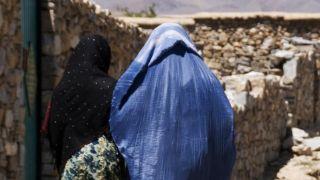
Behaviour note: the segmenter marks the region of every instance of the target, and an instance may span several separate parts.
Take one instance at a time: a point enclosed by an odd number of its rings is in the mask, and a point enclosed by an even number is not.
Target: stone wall
[[[265,17],[254,16],[247,18],[236,18],[216,19],[208,17],[203,17],[195,18],[195,26],[190,29],[191,35],[197,46],[201,51],[205,61],[212,70],[220,77],[237,74],[242,74],[254,71],[263,72],[265,75],[270,74],[284,76],[281,86],[287,90],[284,96],[290,117],[289,126],[309,127],[313,125],[317,116],[316,108],[317,110],[317,80],[317,72],[315,50],[315,45],[320,39],[320,19],[309,19],[287,20],[283,18]],[[301,52],[305,52],[303,58]]]
[[[222,79],[228,99],[229,99],[235,113],[236,142],[237,152],[237,158],[232,179],[260,179],[264,173],[264,169],[268,163],[278,158],[283,140],[286,134],[286,126],[287,114],[280,85],[281,77],[276,75],[269,75],[265,76],[262,72],[251,72],[246,74],[240,75],[225,76]]]
[[[235,118],[237,152],[237,159],[232,179],[260,179],[267,164],[277,158],[281,150],[281,146],[286,134],[287,125],[294,126],[294,125],[311,126],[320,113],[319,91],[316,65],[317,53],[313,53],[316,48],[300,48],[293,42],[292,37],[299,36],[312,40],[320,40],[318,20],[310,20],[288,21],[280,18],[264,18],[256,17],[252,19],[228,19],[194,18],[195,25],[187,24],[190,34],[209,67],[216,73],[226,89],[226,93],[234,108]],[[69,55],[78,42],[81,36],[94,33],[100,34],[108,39],[112,49],[113,59],[110,72],[115,78],[119,77],[139,51],[146,39],[147,34],[135,26],[129,25],[110,16],[109,12],[100,8],[86,0],[50,0],[43,2],[42,7],[42,61],[43,77],[42,88],[44,109],[50,97],[52,90],[60,80]],[[53,179],[57,177],[53,165],[53,160],[49,152],[47,140],[43,139],[42,164],[42,171],[43,179]],[[320,62],[317,69],[320,70]]]
[[[138,28],[132,25],[127,24],[112,17],[107,10],[100,9],[100,7],[87,0],[50,0],[48,1],[43,1],[42,8],[42,79],[43,109],[45,109],[48,101],[50,99],[52,91],[59,81],[64,71],[65,65],[72,50],[77,44],[82,36],[90,34],[99,34],[105,37],[108,41],[111,47],[113,56],[109,72],[113,77],[118,78],[124,71],[142,47],[147,36]],[[56,174],[53,165],[53,159],[50,153],[48,143],[46,139],[42,139],[42,174],[44,179],[53,178]]]
[[[300,126],[304,128],[313,125],[318,116],[320,111],[319,102],[319,83],[320,59],[319,51],[320,31],[320,14],[263,13],[258,14],[252,13],[199,13],[199,14],[187,16],[175,16],[163,18],[120,18],[126,21],[148,29],[155,27],[164,21],[170,19],[170,22],[175,22],[183,24],[189,31],[191,36],[199,50],[202,54],[206,63],[215,73],[220,78],[224,76],[247,73],[253,71],[282,76],[287,72],[281,84],[282,88],[286,90],[285,97],[288,108],[290,126]],[[299,51],[304,51],[309,58],[299,58]],[[296,66],[294,70],[293,69],[288,71],[287,67],[292,68]],[[288,74],[291,79],[287,79]]]
[[[233,179],[258,179],[262,177],[269,162],[276,161],[282,151],[290,149],[290,144],[292,144],[292,139],[287,129],[291,127],[303,127],[314,126],[317,117],[316,100],[320,96],[317,93],[317,76],[316,72],[314,48],[309,45],[301,47],[297,46],[292,46],[290,50],[293,54],[292,58],[283,65],[283,76],[262,73],[253,71],[249,73],[221,77],[227,96],[231,103],[235,113],[236,142],[237,150],[237,157],[236,164],[234,168]]]
[[[20,15],[21,9],[19,0],[0,0],[0,179],[20,179],[22,175],[24,148],[23,144],[24,134],[24,113],[22,91],[22,65],[20,60],[21,58],[21,28],[20,21],[21,23]]]
[[[243,18],[225,19],[197,18],[195,20],[196,23],[193,29],[191,30],[193,39],[197,45],[202,51],[205,60],[212,69],[214,69],[222,76],[234,74],[242,74],[253,70],[269,74],[282,74],[281,70],[286,58],[290,58],[292,54],[286,54],[285,57],[278,57],[277,55],[279,50],[285,50],[290,48],[290,44],[284,43],[284,39],[296,36],[311,40],[320,41],[320,19],[310,20],[306,19],[302,19],[298,21],[291,21],[278,18],[272,18],[256,16],[248,19]]]
[[[260,179],[267,164],[278,157],[286,132],[287,126],[307,127],[320,122],[320,55],[319,44],[314,42],[320,40],[320,19],[312,19],[288,20],[282,18],[261,17],[216,19],[205,17],[193,18],[192,24],[187,24],[190,34],[208,65],[218,76],[224,86],[235,113],[235,118],[237,153],[237,159],[232,179]],[[111,46],[113,57],[110,72],[115,78],[119,77],[139,51],[146,39],[147,35],[144,31],[136,26],[125,23],[111,16],[107,10],[103,10],[86,0],[43,0],[42,5],[42,96],[44,109],[51,95],[53,89],[60,80],[70,53],[82,36],[89,34],[99,34],[107,38]],[[0,179],[21,179],[22,175],[24,150],[24,113],[22,92],[21,35],[20,15],[21,11],[19,0],[0,0]],[[44,137],[42,143],[42,179],[54,179],[58,178],[53,166],[53,159],[49,151],[48,143]],[[306,41],[295,37],[302,37],[311,41]]]
[[[315,109],[315,123],[319,125],[320,123],[320,46],[316,47],[318,48],[315,48],[314,58],[316,59],[316,67],[317,71],[315,75],[315,91],[314,95],[316,104]]]
[[[281,84],[282,88],[284,92],[284,97],[286,101],[288,108],[289,117],[288,122],[288,126],[292,127],[296,127],[307,128],[314,125],[317,117],[317,112],[316,107],[317,105],[316,100],[319,96],[317,93],[317,74],[316,63],[313,48],[312,46],[307,46],[307,49],[303,47],[302,51],[298,47],[294,50],[296,53],[292,58],[286,61],[283,65],[283,74]]]
[[[227,95],[232,104],[235,114],[235,120],[237,152],[237,159],[232,179],[261,179],[268,163],[277,159],[279,154],[283,150],[281,144],[291,139],[286,137],[288,127],[298,126],[304,128],[313,126],[320,113],[319,90],[319,79],[320,61],[318,49],[320,19],[289,19],[285,16],[281,17],[269,16],[262,17],[251,15],[247,17],[226,17],[220,16],[193,17],[194,25],[189,23],[185,26],[189,31],[192,38],[207,64],[224,84]],[[139,20],[130,19],[129,22],[134,23],[142,27],[155,27],[162,19],[146,23]],[[180,22],[181,17],[173,21]]]
[[[203,18],[195,19],[196,24],[193,28],[189,28],[192,37],[203,56],[206,63],[225,84],[227,94],[233,105],[235,116],[235,125],[237,133],[236,140],[238,155],[232,179],[258,179],[262,177],[265,169],[269,162],[276,160],[283,149],[281,145],[285,142],[288,127],[297,127],[306,128],[314,125],[319,113],[319,70],[316,65],[320,61],[317,45],[320,38],[319,24],[320,20],[288,21],[281,19],[255,17],[250,19],[217,19]],[[252,86],[252,81],[257,82]],[[255,71],[260,73],[251,73]]]

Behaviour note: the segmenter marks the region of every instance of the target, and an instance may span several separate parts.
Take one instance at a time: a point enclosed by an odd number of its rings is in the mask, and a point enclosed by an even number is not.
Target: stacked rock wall
[[[286,125],[307,127],[316,122],[320,122],[320,91],[319,84],[320,60],[319,49],[309,46],[293,45],[290,38],[297,36],[316,41],[320,40],[320,24],[318,19],[289,21],[283,19],[265,18],[256,18],[250,19],[195,19],[196,24],[188,27],[192,36],[209,67],[213,69],[220,78],[225,87],[227,95],[231,102],[235,112],[236,140],[238,155],[233,175],[233,179],[260,179],[267,164],[278,157],[286,130]],[[53,89],[61,78],[67,59],[81,37],[88,34],[99,34],[107,38],[112,48],[113,57],[110,72],[114,77],[118,78],[138,52],[144,43],[147,35],[138,28],[120,21],[110,16],[108,12],[99,8],[86,0],[44,0],[42,4],[42,82],[43,108],[47,104]],[[22,76],[21,51],[21,36],[20,1],[16,0],[5,1],[0,0],[0,165],[0,179],[21,179],[22,175],[24,148],[23,144],[24,132],[24,113],[21,80]],[[43,138],[42,165],[42,179],[53,179],[57,177],[53,167],[53,160],[48,149],[48,143]]]
[[[242,74],[253,70],[269,74],[276,74],[281,75],[282,64],[285,62],[286,58],[280,58],[276,56],[278,50],[284,50],[288,48],[288,44],[283,43],[284,39],[296,36],[311,40],[320,40],[320,19],[307,20],[303,19],[294,21],[289,21],[279,18],[264,18],[256,16],[248,19],[241,18],[227,19],[195,18],[196,23],[195,26],[191,31],[193,39],[199,49],[201,49],[205,60],[210,67],[218,72],[222,76],[234,74]],[[284,55],[286,57],[290,58],[292,52]]]
[[[316,104],[315,109],[315,122],[316,124],[320,124],[320,46],[319,44],[315,46],[314,51],[314,57],[316,65],[316,70],[317,70],[315,74],[315,100]]]
[[[234,110],[235,116],[236,137],[237,157],[232,179],[257,179],[261,178],[268,163],[276,159],[280,152],[282,141],[286,134],[286,123],[287,117],[286,108],[282,96],[282,92],[280,88],[280,81],[281,77],[276,75],[269,75],[265,76],[263,73],[255,72],[251,72],[243,75],[235,75],[223,77],[222,79],[228,99],[229,99]]]
[[[297,48],[292,51],[296,53],[291,59],[286,61],[283,65],[283,74],[281,82],[281,85],[284,92],[284,97],[286,101],[288,109],[289,117],[288,122],[288,126],[292,127],[296,127],[307,128],[314,125],[317,117],[317,99],[319,96],[317,93],[317,88],[318,84],[317,79],[317,74],[316,63],[314,54],[313,49],[315,48],[309,46],[308,49],[303,49],[302,51]]]
[[[319,113],[319,89],[317,68],[316,64],[317,56],[315,42],[319,40],[319,25],[315,23],[320,20],[292,21],[285,21],[284,19],[262,18],[257,17],[250,19],[196,19],[195,27],[190,29],[191,35],[209,67],[223,80],[229,100],[232,102],[235,114],[235,125],[237,133],[236,140],[238,155],[232,179],[257,179],[261,178],[268,163],[276,159],[282,149],[287,127],[297,126],[304,128],[313,126]],[[254,79],[259,90],[246,84]],[[251,73],[256,71],[261,73]],[[306,39],[298,38],[298,36]]]
[[[190,29],[191,35],[209,67],[219,76],[225,84],[227,94],[233,105],[235,116],[235,125],[237,133],[236,140],[238,155],[232,179],[257,179],[261,178],[268,163],[276,159],[282,149],[287,127],[297,126],[304,128],[313,126],[319,113],[319,89],[317,68],[316,64],[317,56],[315,44],[319,39],[319,25],[314,24],[320,20],[300,21],[284,21],[283,19],[263,18],[256,17],[252,19],[196,19],[195,27]],[[252,86],[252,81],[256,82],[256,87]],[[256,71],[261,73],[251,73]]]
[[[110,12],[106,10],[101,9],[90,1],[84,0],[50,0],[42,2],[42,86],[43,108],[44,110],[51,96],[52,91],[59,81],[64,71],[68,57],[81,38],[86,35],[95,34],[99,34],[105,37],[108,41],[112,51],[112,60],[109,72],[113,77],[118,78],[124,71],[142,47],[147,36],[138,28],[132,25],[127,24],[110,16]],[[53,159],[50,153],[48,143],[45,138],[42,141],[42,177],[45,179],[57,176],[53,165]]]
[[[310,50],[297,50],[293,44],[287,39],[297,35],[312,40],[319,40],[319,27],[316,20],[308,21],[303,20],[291,22],[282,19],[264,18],[257,17],[252,19],[195,19],[196,24],[188,27],[192,37],[208,65],[218,76],[224,84],[227,95],[231,102],[235,112],[236,140],[238,155],[232,179],[260,179],[267,164],[277,158],[281,149],[281,145],[286,133],[287,124],[291,117],[292,123],[308,126],[313,123],[316,112],[318,99],[316,94],[317,86],[317,76],[315,66],[315,59]],[[61,78],[67,59],[79,40],[81,36],[94,33],[101,34],[109,40],[114,58],[111,67],[110,73],[117,78],[126,68],[139,51],[146,39],[146,35],[137,28],[115,19],[105,11],[85,0],[51,0],[43,2],[42,15],[43,73],[43,108],[49,99],[53,89]],[[53,167],[53,161],[48,150],[47,142],[43,139],[42,164],[42,174],[44,179],[54,178],[56,174]],[[294,72],[290,71],[290,66],[294,66]]]
[[[312,19],[286,20],[283,18],[259,17],[258,16],[249,18],[231,18],[223,19],[201,18],[195,18],[196,25],[190,29],[192,37],[198,47],[201,51],[205,61],[212,70],[220,77],[237,74],[242,74],[254,71],[270,74],[284,76],[281,86],[287,91],[284,95],[291,120],[288,122],[290,126],[296,126],[305,128],[313,125],[317,116],[317,80],[317,76],[316,58],[314,54],[315,49],[312,45],[320,40],[320,19]],[[303,48],[300,44],[303,44]]]
[[[20,21],[21,23],[20,15],[21,9],[19,0],[0,0],[0,179],[20,179],[22,175],[24,148],[23,144],[24,134],[24,113],[21,80],[22,82],[22,78],[21,50],[21,28]]]

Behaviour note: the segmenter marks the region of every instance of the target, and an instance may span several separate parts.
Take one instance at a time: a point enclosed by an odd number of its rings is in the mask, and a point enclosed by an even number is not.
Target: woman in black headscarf
[[[121,158],[109,132],[108,122],[112,93],[116,82],[112,77],[108,76],[108,71],[111,55],[109,46],[106,40],[102,36],[95,35],[83,38],[79,43],[71,56],[61,81],[54,90],[51,103],[50,121],[48,123],[48,134],[49,140],[58,169],[63,179],[119,179],[123,169]]]

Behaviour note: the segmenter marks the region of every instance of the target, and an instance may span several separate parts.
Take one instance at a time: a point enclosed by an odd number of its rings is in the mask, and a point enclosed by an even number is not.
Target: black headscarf
[[[116,81],[111,77],[107,73],[109,67],[111,56],[109,45],[103,37],[96,35],[86,37],[81,40],[72,54],[69,60],[62,79],[53,92],[50,119],[48,126],[48,132],[50,144],[55,158],[59,172],[63,169],[66,162],[72,155],[81,149],[84,145],[88,144],[104,134],[108,135],[108,121],[110,110],[110,105],[113,91]]]

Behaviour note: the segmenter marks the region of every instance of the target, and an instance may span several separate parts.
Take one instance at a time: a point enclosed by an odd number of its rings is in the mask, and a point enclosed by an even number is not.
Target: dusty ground
[[[269,164],[269,166],[266,170],[265,177],[262,179],[271,180],[320,180],[320,150],[319,146],[320,142],[320,127],[316,127],[311,130],[307,130],[304,134],[298,131],[298,135],[293,133],[293,146],[288,150],[282,152],[278,160]],[[310,145],[309,141],[312,141],[312,144]]]

